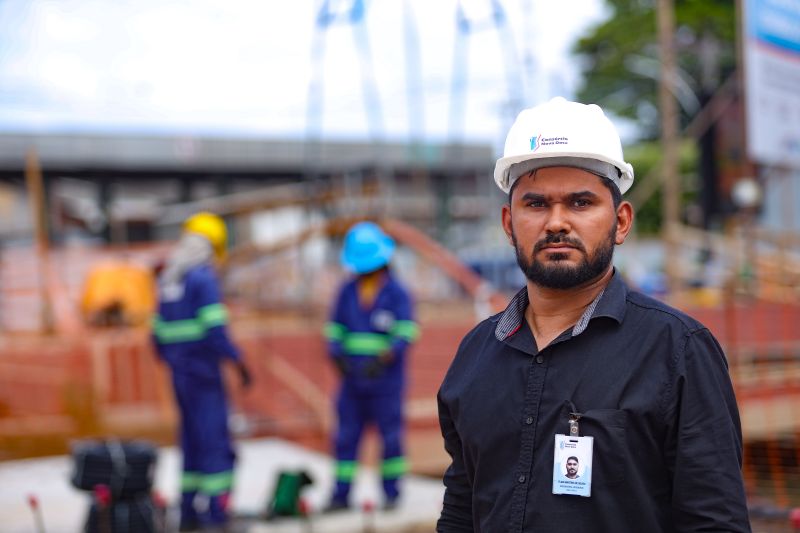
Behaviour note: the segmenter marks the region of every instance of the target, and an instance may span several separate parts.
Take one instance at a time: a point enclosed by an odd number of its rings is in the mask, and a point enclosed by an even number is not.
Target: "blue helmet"
[[[358,274],[369,273],[387,265],[395,250],[395,242],[387,235],[381,229],[378,225],[372,222],[361,222],[354,225],[346,234],[340,258],[342,265]]]

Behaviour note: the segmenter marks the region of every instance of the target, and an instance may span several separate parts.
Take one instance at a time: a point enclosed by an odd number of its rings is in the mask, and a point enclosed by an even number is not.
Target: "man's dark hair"
[[[614,209],[616,210],[622,202],[622,194],[618,186],[609,178],[598,176],[598,177],[606,188],[610,191],[612,198]],[[508,203],[510,206],[513,193],[520,179],[517,179],[512,185],[508,194]]]
[[[618,186],[610,179],[606,177],[600,177],[602,183],[608,188],[611,193],[614,207],[615,211],[618,208],[622,201],[622,194]]]
[[[573,460],[578,463],[580,462],[578,458],[575,456],[569,456],[566,461],[569,462],[571,460]]]

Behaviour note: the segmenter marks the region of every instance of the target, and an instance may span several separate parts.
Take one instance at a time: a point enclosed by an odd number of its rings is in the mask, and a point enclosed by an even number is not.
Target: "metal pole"
[[[674,8],[672,0],[658,0],[657,9],[658,32],[661,61],[661,75],[659,85],[659,106],[661,114],[661,136],[663,156],[662,165],[663,192],[662,199],[663,224],[662,233],[665,245],[665,271],[670,294],[674,296],[679,288],[678,235],[680,215],[680,200],[681,190],[678,170],[678,117],[676,104],[671,87],[676,75],[676,65],[674,43]]]
[[[29,204],[33,225],[37,258],[41,307],[41,325],[44,333],[52,333],[54,329],[53,313],[49,290],[49,242],[47,228],[47,220],[44,199],[45,195],[41,169],[36,151],[32,147],[28,152],[26,158],[25,175],[28,192]]]

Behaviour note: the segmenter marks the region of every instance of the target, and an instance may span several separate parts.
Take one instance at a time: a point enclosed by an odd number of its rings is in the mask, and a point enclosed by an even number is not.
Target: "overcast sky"
[[[315,127],[326,138],[408,138],[412,131],[428,141],[455,137],[496,143],[505,128],[503,110],[513,94],[530,105],[558,94],[570,96],[576,82],[576,69],[566,52],[578,36],[602,17],[602,0],[575,0],[567,3],[544,0],[500,1],[509,21],[499,32],[488,17],[490,1],[464,1],[461,6],[476,30],[456,40],[456,0],[367,0],[363,27],[340,22],[324,27],[313,23],[323,3],[317,0],[274,1],[262,0],[5,0],[0,3],[0,131],[41,131],[126,132],[303,138]],[[452,99],[451,82],[454,71],[463,73],[467,82],[460,98]],[[407,64],[408,36],[417,34],[419,58]],[[331,13],[348,13],[353,0],[329,3]],[[463,69],[454,68],[456,42],[467,59]],[[309,83],[315,75],[320,83],[319,97],[309,99]],[[419,91],[409,112],[408,75]],[[310,101],[321,111],[310,125],[306,118]],[[378,105],[364,106],[371,101],[364,89],[374,88]],[[316,65],[312,60],[314,38],[319,44]],[[363,65],[371,65],[373,79]]]

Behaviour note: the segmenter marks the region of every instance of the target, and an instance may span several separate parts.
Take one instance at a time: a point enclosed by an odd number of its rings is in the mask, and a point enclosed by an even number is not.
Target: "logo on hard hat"
[[[542,138],[539,140],[540,144],[544,146],[561,145],[565,145],[569,144],[569,138],[562,136],[553,136],[555,137]]]
[[[538,149],[540,145],[539,142],[539,136],[535,136],[530,138],[530,149],[533,153],[534,152]]]

